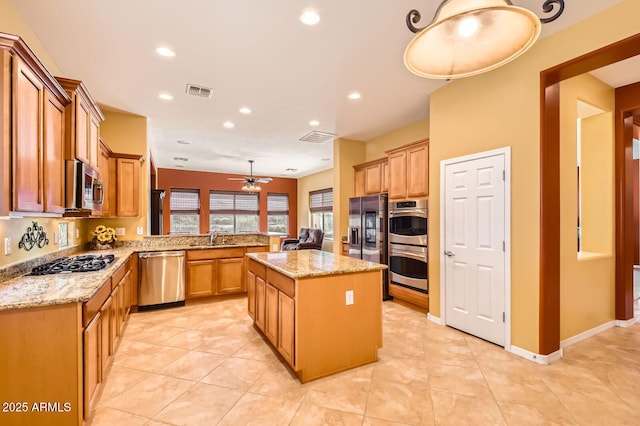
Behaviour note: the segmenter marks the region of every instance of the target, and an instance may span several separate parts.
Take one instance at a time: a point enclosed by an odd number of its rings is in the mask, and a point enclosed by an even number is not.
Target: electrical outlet
[[[274,252],[279,251],[279,247],[278,244],[273,244],[272,247],[272,251]]]
[[[58,231],[54,231],[53,236],[53,241],[54,239],[53,243],[57,245],[59,241],[59,233]]]
[[[346,305],[353,305],[354,303],[354,292],[353,290],[349,290],[347,291],[346,292]]]
[[[80,233],[79,229],[76,229],[75,232],[75,238],[76,240],[80,238]]]
[[[137,235],[143,235],[143,227],[140,226],[136,228]]]
[[[125,234],[125,228],[123,227],[117,227],[116,229],[115,227],[116,236],[124,236]]]
[[[11,237],[5,237],[4,240],[4,254],[6,255],[10,255],[11,253]]]

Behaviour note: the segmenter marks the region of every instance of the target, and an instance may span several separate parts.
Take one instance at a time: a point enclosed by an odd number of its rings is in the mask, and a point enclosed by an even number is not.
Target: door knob
[[[444,254],[449,257],[452,257],[456,255],[453,252],[449,251],[445,251]]]

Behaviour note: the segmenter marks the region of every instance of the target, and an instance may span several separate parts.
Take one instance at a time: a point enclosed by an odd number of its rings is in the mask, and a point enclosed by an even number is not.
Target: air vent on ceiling
[[[211,98],[213,94],[213,90],[214,89],[205,87],[192,84],[187,84],[186,89],[186,93],[193,96],[208,98]]]
[[[312,131],[298,140],[311,143],[323,143],[334,138],[336,135],[331,133],[315,131]]]
[[[184,157],[174,157],[172,158],[176,161],[180,161],[187,162],[188,160],[188,158]]]

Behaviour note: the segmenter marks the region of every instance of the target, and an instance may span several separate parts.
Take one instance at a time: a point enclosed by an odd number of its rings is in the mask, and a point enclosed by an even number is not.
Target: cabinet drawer
[[[126,263],[121,266],[113,273],[111,277],[112,283],[112,289],[116,289],[114,288],[117,287],[124,276],[125,275],[128,268],[128,263]]]
[[[103,284],[94,294],[91,299],[83,304],[83,327],[86,327],[91,320],[100,310],[105,302],[108,298],[111,293],[111,279],[109,279],[103,283]]]
[[[215,259],[224,258],[243,257],[245,253],[244,248],[218,248],[216,249],[207,249],[191,250],[187,251],[187,260],[196,260]]]
[[[266,279],[266,266],[260,263],[250,259],[248,265],[248,270],[258,276],[264,279]]]
[[[280,273],[276,272],[271,269],[267,269],[267,282],[277,288],[288,296],[294,299],[295,291],[294,280]]]
[[[268,246],[256,246],[252,247],[247,247],[246,250],[247,253],[258,252],[267,252],[268,250]]]

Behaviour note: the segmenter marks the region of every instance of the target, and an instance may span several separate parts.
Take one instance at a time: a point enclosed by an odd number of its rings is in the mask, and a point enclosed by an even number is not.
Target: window
[[[314,228],[322,229],[324,233],[324,238],[328,240],[333,240],[333,197],[332,188],[309,192],[309,202],[311,218],[311,227]]]
[[[232,233],[243,233],[258,232],[259,224],[259,198],[258,194],[215,191],[210,191],[209,200],[210,204],[210,230],[214,231]]]
[[[199,213],[200,209],[199,190],[195,189],[178,189],[172,188],[170,192],[170,234],[198,234],[200,231],[199,223],[200,217]]]
[[[269,193],[267,197],[268,223],[268,227],[267,231],[275,233],[288,234],[288,214],[289,210],[288,201],[288,194]]]

